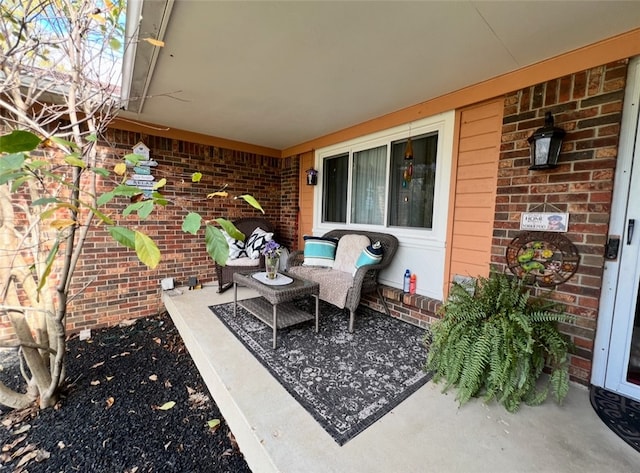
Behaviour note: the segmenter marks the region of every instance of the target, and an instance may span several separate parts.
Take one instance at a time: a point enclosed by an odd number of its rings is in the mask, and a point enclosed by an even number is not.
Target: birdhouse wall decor
[[[150,158],[150,149],[143,142],[138,142],[132,149],[133,153],[143,159],[133,162],[127,161],[127,166],[132,173],[126,183],[128,185],[137,187],[142,190],[142,194],[133,197],[132,200],[147,199],[151,198],[154,187],[157,182],[152,173],[158,165],[158,162]]]
[[[142,156],[145,160],[149,160],[150,152],[150,148],[147,146],[142,142],[138,142],[132,149],[133,153]]]

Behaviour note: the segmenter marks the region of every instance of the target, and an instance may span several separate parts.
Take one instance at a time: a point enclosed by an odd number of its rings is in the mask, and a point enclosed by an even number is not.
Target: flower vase
[[[266,256],[265,259],[266,274],[268,279],[274,279],[276,278],[279,266],[279,257],[277,256],[272,257]]]

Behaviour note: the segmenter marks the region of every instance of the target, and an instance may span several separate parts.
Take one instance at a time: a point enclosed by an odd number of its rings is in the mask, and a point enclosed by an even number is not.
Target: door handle
[[[631,245],[634,229],[635,223],[635,219],[630,219],[628,220],[627,237],[627,245]]]

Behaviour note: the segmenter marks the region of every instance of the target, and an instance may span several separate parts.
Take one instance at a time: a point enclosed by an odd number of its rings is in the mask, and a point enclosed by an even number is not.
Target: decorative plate
[[[506,258],[508,266],[513,274],[530,284],[537,284],[542,286],[553,287],[565,282],[577,271],[579,260],[579,255],[575,245],[562,234],[553,232],[542,232],[532,231],[522,233],[512,240],[509,244],[506,251]]]

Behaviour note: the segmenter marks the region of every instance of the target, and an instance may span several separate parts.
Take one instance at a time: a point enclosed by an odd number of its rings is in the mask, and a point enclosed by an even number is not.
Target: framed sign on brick
[[[569,214],[560,212],[523,212],[521,215],[520,226],[520,230],[555,232],[566,232],[568,227]]]

